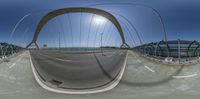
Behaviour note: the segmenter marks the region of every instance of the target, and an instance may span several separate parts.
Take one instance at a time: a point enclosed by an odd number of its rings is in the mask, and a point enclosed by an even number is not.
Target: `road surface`
[[[189,66],[182,68],[178,66],[169,66],[153,62],[146,59],[134,52],[128,51],[128,58],[125,71],[122,79],[118,86],[109,91],[101,93],[81,95],[70,95],[54,93],[48,91],[39,86],[34,77],[31,68],[29,53],[30,52],[26,51],[18,56],[11,58],[9,63],[0,63],[0,80],[1,78],[0,87],[0,97],[3,99],[44,99],[67,99],[65,98],[74,99],[103,99],[101,98],[110,99],[128,99],[132,98],[137,99],[199,99],[200,95],[200,84],[199,86],[200,78],[200,64]],[[190,75],[195,73],[197,76],[182,79],[178,79],[172,78],[172,75],[180,76],[185,75]],[[146,65],[155,72],[153,72],[146,68],[145,65]]]
[[[55,88],[59,90],[58,88],[63,89],[68,89],[68,91],[72,90],[76,90],[80,91],[81,90],[88,91],[87,89],[91,90],[92,89],[100,89],[100,87],[104,87],[111,83],[115,83],[113,81],[118,78],[124,66],[125,62],[126,54],[127,56],[126,51],[122,50],[103,51],[105,52],[103,53],[81,53],[83,54],[77,53],[78,54],[73,53],[73,54],[66,52],[62,51],[48,50],[31,50],[30,52],[31,54],[33,65],[35,68],[43,83],[52,88]],[[115,81],[118,82],[120,81]]]

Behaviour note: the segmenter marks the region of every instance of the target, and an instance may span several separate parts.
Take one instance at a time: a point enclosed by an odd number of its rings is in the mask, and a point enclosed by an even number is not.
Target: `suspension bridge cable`
[[[111,41],[113,34],[114,34],[113,29],[112,30],[109,37],[108,41],[106,42],[107,44],[112,42],[109,41]]]
[[[54,33],[55,34],[55,37],[57,37],[58,36],[58,41],[57,40],[56,38],[54,39],[55,41],[54,41],[56,43],[58,42],[58,47],[60,51],[60,37],[61,35],[60,35],[60,30],[58,29],[58,35],[56,35],[56,33]],[[58,24],[57,20],[53,21],[52,25],[53,25],[54,28],[54,30],[56,30],[57,29],[57,24]],[[50,31],[47,29],[47,31]],[[52,28],[51,28],[52,29]],[[55,31],[54,31],[55,32]],[[56,32],[57,32],[57,31]]]
[[[105,31],[105,29],[108,21],[107,19],[104,25],[103,30],[101,33],[102,33],[101,36],[103,36],[103,35]],[[101,40],[100,44],[103,45],[101,44],[102,42]],[[102,37],[100,38],[102,39]],[[101,45],[101,47],[102,47],[102,46]]]
[[[115,42],[112,42],[114,38],[113,34],[114,36],[114,32],[113,32],[109,42],[110,42],[112,47],[115,47],[113,46],[114,44],[113,43]]]
[[[94,48],[97,47],[96,45],[95,47],[96,41],[97,34],[100,26],[100,24],[98,24],[95,34],[93,45]],[[96,49],[97,49],[98,48],[96,48]]]
[[[108,43],[112,35],[113,29],[113,27],[111,27],[109,32],[107,33],[109,34],[107,38],[107,40],[105,40],[105,44],[109,44]],[[112,25],[111,24],[111,26],[112,26]]]
[[[134,43],[132,44],[134,48],[134,46],[136,46],[136,42],[135,42],[133,35],[130,34],[133,34],[130,31],[128,27],[127,24],[124,23],[122,20],[119,19],[119,21],[123,24],[123,23],[126,29],[126,28],[129,35],[132,40],[132,43]],[[134,44],[134,45],[133,44]]]
[[[129,5],[134,6],[139,6],[147,8],[152,10],[155,15],[158,16],[159,20],[161,24],[162,29],[164,33],[164,37],[166,42],[167,40],[167,33],[165,27],[165,23],[164,25],[163,19],[160,13],[159,12],[159,11],[152,7],[148,5],[136,3],[101,3],[97,4],[92,4],[91,6],[91,4],[86,7],[93,7],[107,5],[127,5],[125,6]]]
[[[104,46],[106,43],[107,38],[108,40],[108,36],[112,26],[111,22],[109,26],[109,27],[106,34],[107,34],[104,41]]]
[[[128,36],[129,34],[128,38],[129,36],[132,41],[132,43],[131,43],[133,47],[136,45],[134,40],[132,36],[133,35],[129,35],[131,34],[128,28],[127,27],[126,25],[125,27],[127,31]],[[125,24],[124,23],[124,25],[125,25]]]
[[[55,29],[57,25],[56,26],[55,22],[52,23],[53,26],[54,28],[52,28],[48,29],[47,28],[47,33],[50,33],[51,35],[50,31],[51,33],[54,29],[55,30]],[[56,39],[57,35],[54,33],[55,37],[53,43],[54,41],[55,45],[57,44],[58,40]],[[58,37],[59,39],[59,35],[60,35],[59,33]],[[59,48],[59,43],[58,46]],[[56,47],[56,49],[57,49],[57,48]],[[53,30],[52,30],[52,29],[53,29]],[[54,32],[55,32],[55,31],[54,31]]]
[[[94,16],[96,15],[92,14],[92,17],[89,23],[89,27],[87,39],[87,47],[89,50],[88,46],[89,48],[88,44],[90,39],[89,40],[91,30],[92,22],[94,18]]]
[[[82,38],[81,40],[82,34],[82,13],[81,11],[80,20],[80,48],[82,44],[81,43]]]
[[[134,30],[139,40],[141,45],[143,44],[142,39],[139,34],[136,28],[129,19],[120,14],[113,12],[115,14],[121,17],[127,21],[131,26]]]
[[[30,23],[26,28],[22,35],[22,37],[23,35],[25,39],[24,44],[25,47],[26,45],[26,43],[29,43],[25,41],[28,41],[28,38],[27,33],[30,29],[31,26],[32,28],[34,21],[31,21]],[[23,45],[23,44],[22,43],[22,45]]]
[[[27,32],[31,30],[31,27],[32,29],[35,21],[32,21],[29,29]],[[27,43],[26,41],[27,45],[29,43],[28,39],[30,39],[32,40],[32,38],[30,35],[29,38],[27,36]],[[32,15],[33,15],[33,14],[32,13]],[[38,17],[38,19],[39,19],[39,18]],[[31,38],[30,38],[30,37],[31,37]]]
[[[67,14],[68,19],[69,23],[69,25],[71,37],[72,42],[71,43],[72,46],[71,46],[73,50],[74,45],[73,36],[73,35],[72,31],[73,33],[72,29],[72,25],[71,21],[70,14]]]
[[[97,28],[95,32],[95,34],[93,46],[95,47],[97,34],[101,26],[101,23],[98,23]]]
[[[27,14],[20,19],[15,25],[10,35],[9,40],[8,42],[11,43],[11,40],[13,36],[15,31],[22,21],[24,20],[32,14],[30,13],[28,14]]]
[[[60,23],[63,36],[62,36],[64,40],[65,44],[64,44],[66,48],[66,41],[67,43],[66,39],[65,30],[63,26],[63,22],[59,19],[59,23]]]

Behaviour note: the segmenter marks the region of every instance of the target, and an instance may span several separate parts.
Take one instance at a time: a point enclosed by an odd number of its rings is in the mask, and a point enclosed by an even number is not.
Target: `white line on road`
[[[40,53],[41,56],[48,57],[49,58],[58,60],[66,62],[71,62],[73,60],[67,60],[58,58],[45,55],[41,54]]]
[[[10,66],[8,67],[11,68],[15,66],[17,64],[15,63],[14,63]]]
[[[185,78],[194,77],[198,75],[196,73],[194,74],[183,76],[173,76],[173,78]]]
[[[22,57],[19,58],[19,59],[10,66],[9,67],[9,68],[13,68],[16,64],[17,62],[18,64],[19,60],[20,62]]]
[[[70,62],[73,60],[66,60],[58,58],[54,58],[61,61]]]
[[[152,72],[156,72],[154,70],[147,66],[145,66],[145,68]]]

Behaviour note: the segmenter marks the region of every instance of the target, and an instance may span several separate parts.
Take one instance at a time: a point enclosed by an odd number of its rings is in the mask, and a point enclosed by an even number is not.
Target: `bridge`
[[[172,78],[180,78],[185,74],[183,64],[182,60],[189,63],[184,65],[191,65],[190,61],[198,65],[199,59],[199,41],[187,41],[183,40],[167,41],[166,32],[164,29],[164,36],[165,40],[160,40],[162,41],[143,44],[142,39],[143,39],[139,34],[137,28],[131,23],[129,19],[118,13],[112,13],[101,9],[85,7],[74,7],[72,8],[64,8],[51,11],[44,15],[36,26],[32,39],[25,48],[11,44],[3,43],[0,44],[1,51],[0,58],[7,58],[11,60],[9,67],[5,67],[5,63],[1,63],[3,64],[2,68],[11,69],[21,66],[20,72],[25,75],[29,72],[33,72],[33,74],[26,77],[26,79],[33,76],[39,85],[45,89],[54,92],[72,94],[85,94],[103,92],[112,89],[119,84],[121,87],[123,84],[131,86],[155,86],[161,84],[165,84],[165,82],[169,82],[175,80]],[[33,84],[34,81],[29,80],[29,85]],[[12,58],[9,57],[15,54],[20,54]],[[173,83],[175,88],[180,84]],[[190,77],[197,76],[197,74],[189,75]],[[160,14],[154,9],[154,10],[160,18]],[[171,88],[164,86],[164,88],[171,90]],[[143,92],[143,90],[139,88],[138,92]],[[170,68],[169,65],[178,65]],[[27,63],[31,63],[29,67],[27,67]],[[21,73],[16,73],[18,77]],[[68,20],[60,20],[63,18]],[[186,71],[190,69],[186,67]],[[89,24],[84,24],[85,21]],[[13,69],[17,72],[18,69]],[[59,27],[58,31],[55,30]],[[63,23],[69,23],[67,25]],[[170,75],[166,75],[167,72]],[[9,79],[15,79],[14,77]],[[157,90],[160,88],[154,88]],[[172,64],[177,62],[177,64]],[[162,24],[162,17],[161,22]]]

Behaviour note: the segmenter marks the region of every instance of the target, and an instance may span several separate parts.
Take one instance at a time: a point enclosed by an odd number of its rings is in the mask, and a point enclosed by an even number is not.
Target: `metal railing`
[[[19,46],[11,44],[5,43],[1,43],[0,41],[0,59],[3,59],[13,55],[21,51],[22,49],[23,51],[23,48]]]

